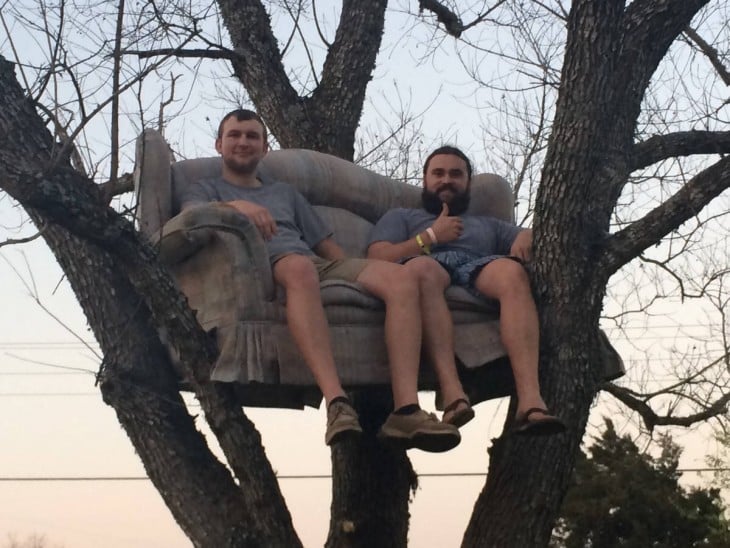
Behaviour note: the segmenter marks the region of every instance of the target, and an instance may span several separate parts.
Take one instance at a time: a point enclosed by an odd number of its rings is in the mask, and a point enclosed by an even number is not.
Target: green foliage
[[[642,453],[628,436],[618,436],[611,421],[606,418],[606,429],[603,434],[589,450],[590,458],[581,451],[550,545],[554,548],[605,548],[622,547],[637,548],[656,547],[677,548],[700,547],[718,548],[730,546],[730,531],[718,489],[684,488],[677,483],[682,473],[677,471],[681,450],[668,435],[658,440],[663,452],[658,458]]]
[[[714,473],[713,484],[723,489],[730,489],[730,469],[728,469],[728,462],[730,462],[730,433],[720,431],[715,433],[715,440],[719,446],[716,454],[707,456],[706,461],[707,465],[715,470]]]

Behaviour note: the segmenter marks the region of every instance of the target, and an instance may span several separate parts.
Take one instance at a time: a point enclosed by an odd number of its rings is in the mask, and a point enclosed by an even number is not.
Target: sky
[[[103,403],[94,383],[94,373],[99,365],[98,348],[56,262],[40,240],[25,245],[0,247],[0,299],[5,313],[0,316],[0,548],[8,534],[21,539],[33,534],[45,535],[49,546],[69,548],[186,547],[190,545],[151,484],[143,478],[143,467],[110,408]],[[427,135],[449,134],[473,153],[478,170],[485,165],[480,121],[471,108],[476,100],[465,92],[463,72],[451,53],[419,66],[414,63],[425,47],[413,42],[406,48],[400,38],[409,23],[392,13],[363,126],[373,127],[394,116],[389,103],[396,89],[414,112],[427,111],[421,130]],[[409,547],[457,546],[485,480],[490,442],[500,433],[507,405],[506,399],[477,405],[477,418],[462,429],[463,444],[448,453],[434,455],[416,451],[409,451],[415,470],[421,475],[420,486],[413,499]],[[330,464],[329,450],[323,443],[325,419],[323,410],[308,409],[304,411],[245,409],[260,431],[305,548],[322,545],[327,532],[330,496]],[[679,338],[674,327],[642,334],[642,341],[622,339],[607,326],[611,339],[630,365],[635,360],[666,360],[666,347],[692,343],[687,333],[701,332],[702,316],[688,304],[673,303],[664,312],[690,325]],[[207,105],[201,100],[188,106],[175,134],[189,155],[212,155],[211,122],[229,109],[227,105]],[[714,449],[706,427],[675,431],[676,440],[686,448],[680,465],[684,468],[703,468],[705,455]],[[7,197],[0,195],[0,241],[35,233]],[[609,397],[603,397],[591,413],[589,436],[596,433],[605,414],[614,417],[619,432],[634,432],[635,425],[630,418],[617,415]],[[387,63],[398,67],[400,88],[383,67]],[[422,406],[433,411],[433,394],[422,394]],[[103,147],[105,136],[100,132],[90,145]],[[631,368],[630,386],[637,386],[641,380]],[[703,481],[697,474],[684,474],[688,482]],[[188,398],[192,413],[196,410],[194,399]]]

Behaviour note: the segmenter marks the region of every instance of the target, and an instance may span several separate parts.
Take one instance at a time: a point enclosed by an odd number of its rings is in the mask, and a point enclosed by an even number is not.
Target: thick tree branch
[[[363,2],[356,0],[344,0],[335,39],[329,49],[317,87],[309,97],[303,97],[292,87],[283,65],[268,15],[261,1],[242,3],[233,0],[217,0],[237,56],[232,61],[234,72],[248,92],[258,111],[283,147],[304,147],[336,155],[351,160],[354,154],[354,136],[362,111],[367,84],[371,78],[383,31],[386,0]]]
[[[307,121],[300,103],[301,99],[291,85],[283,65],[268,13],[260,1],[254,1],[242,3],[236,0],[218,0],[218,4],[236,54],[235,58],[231,59],[234,72],[248,92],[258,111],[266,121],[269,128],[283,146],[292,146],[287,125],[297,126],[306,125]]]
[[[689,426],[722,414],[726,413],[730,399],[730,393],[724,395],[707,406],[703,411],[690,415],[685,416],[659,415],[649,406],[641,395],[628,389],[616,385],[612,383],[606,383],[601,386],[602,390],[606,391],[641,416],[647,428],[651,432],[657,426]]]
[[[0,97],[4,98],[4,108],[0,109],[0,186],[24,207],[41,212],[48,221],[62,226],[72,233],[118,257],[127,267],[130,279],[137,279],[137,289],[147,300],[152,311],[158,311],[159,326],[165,328],[185,363],[192,365],[192,376],[204,383],[209,366],[217,356],[217,350],[200,326],[168,274],[158,262],[151,246],[141,239],[131,224],[112,209],[104,205],[104,198],[98,186],[69,167],[57,165],[50,134],[12,77],[12,65],[0,57]],[[23,140],[10,137],[21,134],[25,136]]]
[[[675,194],[645,216],[608,238],[601,258],[596,266],[600,269],[606,269],[607,274],[613,273],[638,255],[647,248],[657,243],[667,234],[695,215],[723,191],[730,187],[730,157],[725,157],[690,180]]]
[[[641,142],[635,144],[631,152],[629,170],[635,171],[646,167],[660,161],[674,157],[701,154],[725,154],[730,153],[730,132],[694,131],[688,131],[664,135],[658,135]]]
[[[479,14],[475,19],[465,25],[459,16],[445,5],[436,0],[419,0],[419,12],[426,10],[432,12],[437,18],[438,22],[444,25],[445,32],[450,35],[456,38],[460,38],[461,34],[468,29],[481,23],[487,19],[489,15],[507,0],[499,0],[489,7],[486,12]]]
[[[437,0],[419,0],[419,11],[423,12],[425,10],[432,12],[436,16],[438,21],[443,24],[447,33],[459,39],[464,28],[461,18],[447,7]]]
[[[129,192],[134,190],[134,178],[132,173],[126,173],[114,180],[111,180],[98,185],[102,198],[101,200],[103,204],[108,205],[113,197]]]
[[[694,16],[710,0],[637,0],[626,8],[623,20],[623,30],[619,45],[621,53],[618,58],[616,79],[622,84],[613,86],[616,91],[616,105],[631,115],[631,120],[636,120],[645,91],[654,72],[670,46],[686,27]]]
[[[342,11],[335,38],[324,63],[320,85],[312,95],[311,106],[316,112],[329,115],[320,117],[328,121],[327,126],[322,129],[338,143],[351,138],[347,136],[354,133],[351,128],[356,128],[361,117],[367,86],[372,74],[382,38],[387,0],[374,0],[365,3],[358,0],[347,0],[342,3]],[[349,160],[354,157],[354,145],[348,150],[343,150],[339,155]]]
[[[113,258],[115,272],[123,272],[150,312],[157,327],[164,330],[168,339],[178,352],[190,382],[198,395],[208,420],[219,435],[221,446],[238,478],[249,518],[245,536],[254,543],[232,545],[263,545],[280,542],[287,546],[298,546],[298,541],[272,469],[266,458],[257,433],[241,409],[215,385],[209,382],[209,370],[217,355],[215,344],[201,327],[168,273],[157,260],[155,251],[126,219],[104,204],[99,187],[54,156],[51,136],[13,77],[12,65],[0,57],[0,95],[3,104],[0,110],[0,186],[24,207],[52,225],[62,227],[75,237]]]

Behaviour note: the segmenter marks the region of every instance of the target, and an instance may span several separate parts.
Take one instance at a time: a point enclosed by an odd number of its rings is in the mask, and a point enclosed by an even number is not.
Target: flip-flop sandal
[[[473,419],[475,415],[475,413],[468,399],[464,398],[458,398],[444,408],[443,413],[444,418],[448,413],[452,413],[447,420],[443,419],[443,422],[450,424],[459,428],[463,426]],[[460,405],[465,405],[466,407],[458,409]]]
[[[525,413],[516,418],[512,431],[515,435],[536,436],[552,435],[561,433],[565,431],[566,427],[562,420],[555,416],[551,415],[546,408],[529,408]],[[543,416],[530,421],[530,416],[538,412]]]

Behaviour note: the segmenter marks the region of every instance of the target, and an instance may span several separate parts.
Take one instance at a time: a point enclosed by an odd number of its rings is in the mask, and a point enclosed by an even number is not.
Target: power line
[[[86,396],[84,397],[93,396],[100,396],[100,392],[69,392],[47,393],[20,392],[14,393],[0,393],[0,398],[7,397],[42,397],[46,396],[55,397],[65,397]]]
[[[144,476],[47,476],[43,477],[37,476],[7,476],[5,477],[0,477],[0,482],[86,482],[109,481],[113,482],[120,481],[150,481],[148,477]],[[429,473],[421,473],[417,474],[419,478],[431,477],[436,478],[467,477],[484,477],[488,474],[484,472],[433,472]],[[288,474],[286,475],[276,475],[277,479],[284,480],[315,479],[332,479],[332,474]],[[708,468],[693,468],[677,469],[676,472],[687,473],[714,472],[721,472],[730,471],[730,467]]]

